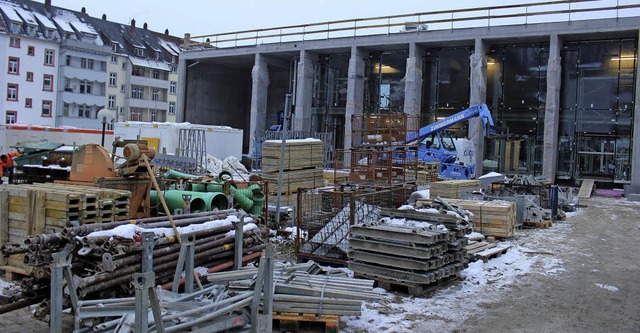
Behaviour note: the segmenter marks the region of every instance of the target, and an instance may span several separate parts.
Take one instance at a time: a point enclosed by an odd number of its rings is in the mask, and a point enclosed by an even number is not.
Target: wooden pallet
[[[470,241],[466,248],[470,261],[482,260],[486,262],[490,259],[497,257],[507,252],[511,245],[500,244],[495,242],[479,241]]]
[[[552,226],[553,224],[552,220],[544,220],[546,221],[538,222],[525,222],[523,223],[523,227],[528,228],[548,228]]]
[[[272,316],[273,320],[278,324],[277,327],[284,332],[301,332],[301,324],[307,323],[314,326],[323,325],[326,333],[334,332],[338,332],[339,328],[339,315],[317,315],[311,314],[285,313],[275,312]]]

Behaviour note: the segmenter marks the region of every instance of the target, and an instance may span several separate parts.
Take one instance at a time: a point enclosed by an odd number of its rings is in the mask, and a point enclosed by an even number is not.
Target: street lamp
[[[114,120],[116,115],[114,110],[111,110],[104,108],[100,110],[99,110],[97,114],[97,118],[101,120],[102,124],[102,131],[101,146],[105,147],[104,146],[105,142],[105,134],[106,124],[109,123],[113,123]]]

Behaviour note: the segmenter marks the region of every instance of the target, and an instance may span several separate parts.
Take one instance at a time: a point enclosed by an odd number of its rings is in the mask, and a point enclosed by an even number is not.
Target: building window
[[[52,108],[52,101],[48,100],[43,100],[42,105],[42,112],[41,116],[44,117],[50,117],[52,116],[51,112]]]
[[[143,99],[143,87],[137,86],[132,86],[132,91],[131,98],[136,99]]]
[[[93,59],[85,58],[81,58],[81,68],[86,69],[93,69],[94,67],[94,61]]]
[[[144,55],[144,49],[140,48],[135,48],[135,52],[136,56],[143,57]]]
[[[175,115],[176,102],[169,102],[169,107],[168,114],[171,115]]]
[[[177,62],[177,57],[176,55],[172,55],[171,60],[172,64],[178,63]]]
[[[116,55],[111,55],[111,62],[113,63],[117,63],[118,61],[118,56]]]
[[[48,66],[54,66],[55,56],[55,51],[50,49],[46,49],[45,52],[44,60],[44,64]]]
[[[132,71],[132,75],[137,76],[144,76],[144,69],[138,66],[133,66]]]
[[[130,120],[133,121],[142,121],[142,111],[138,109],[132,109],[130,112]]]
[[[79,106],[79,117],[90,118],[92,118],[91,113],[91,107],[83,104]]]
[[[17,111],[7,111],[6,113],[5,124],[15,124],[17,121]]]
[[[118,114],[120,115],[124,115],[124,107],[119,107],[118,110]]]
[[[67,55],[66,58],[66,62],[65,62],[67,66],[70,66],[72,61],[72,57],[69,55]]]
[[[35,47],[33,46],[28,46],[28,49],[27,54],[30,56],[35,56]]]
[[[26,81],[31,82],[35,81],[34,80],[34,76],[33,72],[27,72],[26,75]]]
[[[171,65],[173,66],[169,66],[171,67],[171,72],[173,73],[177,73],[177,66]]]
[[[110,73],[109,76],[109,86],[110,86],[114,87],[117,86],[117,73]]]
[[[170,91],[169,89],[170,94],[174,94],[175,96],[176,92],[177,82],[173,81],[171,81],[170,84]]]
[[[81,80],[80,83],[80,93],[87,94],[91,94],[92,92],[92,83],[86,80]]]
[[[111,43],[112,51],[112,52],[117,53],[118,51],[118,44],[114,42]]]
[[[157,110],[152,110],[151,113],[151,120],[152,122],[156,122],[157,120]]]
[[[115,109],[116,101],[116,96],[114,95],[109,95],[108,98],[108,109]]]
[[[159,99],[159,92],[160,94],[159,90],[155,89],[153,89],[152,92],[152,100],[154,101],[158,101]]]
[[[14,84],[10,83],[7,86],[7,100],[10,101],[17,101],[18,99],[18,84]]]
[[[20,48],[20,38],[14,37],[10,37],[10,47]]]
[[[160,52],[157,52],[156,50],[154,57],[155,55],[155,59],[158,60],[159,60],[160,56]]]
[[[8,68],[8,74],[18,75],[19,73],[19,58],[13,57],[9,57]]]
[[[125,89],[125,85],[121,85],[120,88],[120,92],[124,93],[126,88]]]
[[[154,79],[160,79],[160,71],[156,69],[154,69],[152,74]]]
[[[45,74],[44,73],[43,80],[43,90],[46,91],[53,91],[53,75]]]
[[[25,98],[25,108],[32,108],[32,99],[30,98]]]
[[[65,88],[64,90],[68,92],[73,92],[73,88],[71,86],[71,80],[68,78],[66,78],[65,81]]]
[[[122,65],[122,70],[126,70],[127,68],[127,62],[123,62]]]

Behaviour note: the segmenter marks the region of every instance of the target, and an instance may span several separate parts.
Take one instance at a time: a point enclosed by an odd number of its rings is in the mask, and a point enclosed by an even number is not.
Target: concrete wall
[[[231,69],[220,66],[200,63],[190,68],[187,75],[186,104],[184,121],[197,124],[210,125],[224,125],[243,130],[244,136],[243,151],[247,152],[249,148],[249,138],[251,91],[251,68],[241,69]]]

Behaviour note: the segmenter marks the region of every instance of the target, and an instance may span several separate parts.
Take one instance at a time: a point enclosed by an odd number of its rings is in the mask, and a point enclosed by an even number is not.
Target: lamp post
[[[104,148],[105,142],[105,136],[106,124],[109,123],[113,123],[115,117],[115,113],[113,110],[109,110],[109,109],[104,108],[100,110],[99,110],[97,114],[97,118],[101,120],[102,126],[101,146],[103,146]]]

